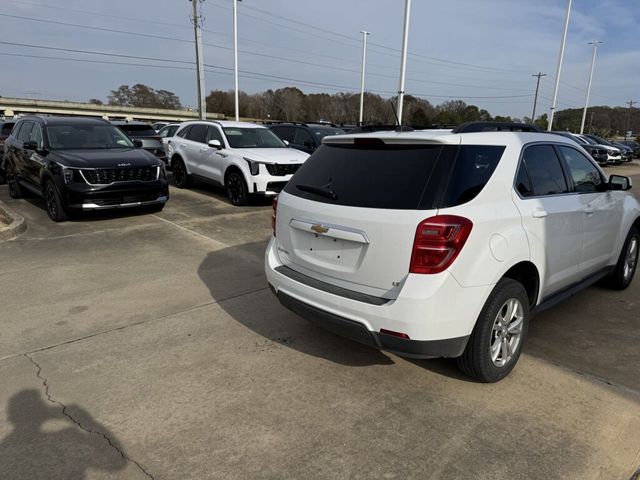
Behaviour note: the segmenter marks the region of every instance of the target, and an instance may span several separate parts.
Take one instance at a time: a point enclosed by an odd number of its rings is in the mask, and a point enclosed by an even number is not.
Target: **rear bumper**
[[[302,317],[320,327],[341,336],[371,347],[377,348],[409,358],[423,358],[458,357],[464,352],[469,336],[440,340],[425,341],[405,339],[382,333],[369,331],[363,324],[322,310],[307,304],[284,293],[275,293],[282,305]]]
[[[265,255],[265,271],[268,283],[282,304],[299,315],[338,334],[371,346],[412,358],[456,357],[461,355],[481,310],[493,286],[462,287],[448,271],[437,275],[408,275],[398,296],[385,302],[375,302],[356,292],[349,294],[342,289],[320,284],[310,279],[285,274],[277,253],[274,239],[272,239]],[[409,339],[383,334],[381,329],[407,334]]]

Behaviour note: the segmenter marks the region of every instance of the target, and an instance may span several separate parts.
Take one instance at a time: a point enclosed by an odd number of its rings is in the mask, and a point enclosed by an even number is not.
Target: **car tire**
[[[182,189],[187,188],[191,185],[191,178],[186,169],[186,167],[182,159],[178,158],[172,161],[172,170],[174,182],[175,186]]]
[[[50,180],[46,180],[44,185],[43,192],[47,213],[53,222],[62,222],[68,220],[69,216],[63,205],[59,191],[54,182]]]
[[[239,171],[233,170],[226,175],[225,186],[228,198],[231,203],[236,206],[243,206],[247,204],[249,199],[248,189],[243,176]]]
[[[630,230],[626,238],[617,263],[613,271],[609,276],[605,278],[605,284],[610,288],[616,290],[624,290],[631,284],[637,267],[640,252],[640,231],[637,227],[633,226]]]
[[[11,198],[15,199],[19,199],[24,197],[24,191],[19,183],[18,179],[16,175],[14,167],[10,163],[6,168],[6,179],[8,186],[9,194]]]
[[[529,313],[529,302],[527,292],[521,283],[509,278],[503,278],[494,288],[486,302],[479,316],[462,356],[457,359],[458,367],[466,374],[481,382],[488,383],[497,382],[509,374],[516,364],[521,353],[528,329]]]

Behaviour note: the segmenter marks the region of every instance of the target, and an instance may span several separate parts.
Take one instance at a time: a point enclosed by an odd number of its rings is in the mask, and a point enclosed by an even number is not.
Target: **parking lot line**
[[[228,248],[229,245],[219,241],[200,233],[178,224],[171,221],[163,218],[157,215],[151,215],[154,217],[164,222],[195,235],[203,238],[210,242],[215,243],[218,247],[223,248]]]

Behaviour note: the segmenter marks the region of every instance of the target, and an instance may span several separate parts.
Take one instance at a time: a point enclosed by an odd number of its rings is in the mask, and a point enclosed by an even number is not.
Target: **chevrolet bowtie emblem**
[[[323,234],[328,232],[329,230],[329,228],[321,224],[316,224],[311,226],[311,230],[312,230],[317,233]]]

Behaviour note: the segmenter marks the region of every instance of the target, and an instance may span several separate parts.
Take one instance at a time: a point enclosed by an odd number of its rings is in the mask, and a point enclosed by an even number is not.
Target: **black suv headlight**
[[[62,177],[65,184],[70,184],[79,182],[83,182],[83,180],[78,169],[62,166],[61,167]]]

